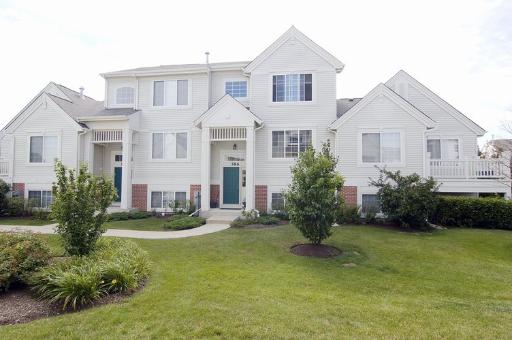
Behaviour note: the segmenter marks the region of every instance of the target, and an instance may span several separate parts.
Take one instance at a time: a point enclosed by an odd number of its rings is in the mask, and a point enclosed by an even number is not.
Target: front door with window
[[[122,154],[120,153],[114,153],[113,156],[113,169],[114,185],[116,189],[117,193],[117,197],[116,202],[120,202],[121,200],[122,188]]]
[[[223,167],[223,187],[222,202],[224,207],[240,207],[240,167],[227,167]]]

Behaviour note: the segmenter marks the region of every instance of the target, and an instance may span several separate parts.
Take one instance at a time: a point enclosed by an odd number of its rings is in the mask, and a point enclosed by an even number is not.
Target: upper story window
[[[169,107],[180,106],[185,106],[189,104],[189,87],[188,80],[171,80],[167,81],[154,81],[153,86],[153,106]]]
[[[273,75],[272,102],[295,102],[312,101],[312,74],[288,74],[284,75]]]
[[[189,136],[188,132],[166,133],[161,132],[157,133],[152,133],[152,159],[157,160],[183,160],[188,159],[188,140]]]
[[[247,97],[247,81],[227,81],[225,84],[225,92],[226,94],[230,94],[233,98],[243,98]]]
[[[455,160],[459,159],[459,143],[458,139],[427,139],[427,151],[430,152],[430,158],[437,160]]]
[[[130,87],[121,87],[116,90],[116,104],[133,104],[134,102],[134,88]]]
[[[51,136],[41,135],[39,136],[30,136],[29,149],[29,163],[53,163],[57,159],[58,153],[58,136]]]
[[[272,131],[272,158],[296,158],[300,152],[305,151],[307,147],[312,145],[312,130],[298,130],[280,130]]]
[[[374,133],[362,133],[362,163],[400,163],[402,154],[401,149],[401,137],[400,132],[378,132]]]

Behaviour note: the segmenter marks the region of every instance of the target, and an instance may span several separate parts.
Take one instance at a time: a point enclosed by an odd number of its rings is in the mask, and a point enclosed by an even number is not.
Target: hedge
[[[512,230],[512,201],[499,198],[485,198],[455,197],[441,196],[439,202],[438,206],[431,219],[433,223],[448,227],[473,227],[491,229],[508,229]]]

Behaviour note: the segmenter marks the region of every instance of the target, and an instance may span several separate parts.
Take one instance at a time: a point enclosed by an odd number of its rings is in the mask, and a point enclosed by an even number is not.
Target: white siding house
[[[102,73],[105,83],[105,101],[97,101],[56,83],[49,83],[0,133],[0,177],[12,185],[15,194],[26,197],[47,195],[54,179],[53,164],[56,158],[75,169],[82,161],[96,174],[112,177],[120,195],[119,208],[165,211],[171,201],[194,200],[203,212],[218,208],[269,210],[281,201],[280,194],[290,181],[290,167],[300,152],[310,145],[319,149],[324,142],[329,142],[339,159],[339,170],[345,178],[347,203],[364,204],[372,199],[375,191],[367,182],[378,174],[376,166],[436,177],[441,183],[440,192],[476,195],[487,193],[508,194],[498,162],[478,159],[477,138],[486,133],[483,129],[404,71],[400,71],[385,83],[379,84],[363,98],[336,99],[336,77],[345,65],[295,28],[291,28],[251,61],[158,66]]]

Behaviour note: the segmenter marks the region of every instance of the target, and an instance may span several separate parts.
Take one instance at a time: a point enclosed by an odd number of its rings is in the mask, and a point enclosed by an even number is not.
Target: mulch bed
[[[300,256],[304,256],[317,257],[325,258],[338,256],[342,254],[341,250],[333,246],[321,244],[320,245],[310,244],[298,244],[291,247],[290,250],[293,254]]]
[[[113,303],[121,303],[129,296],[143,288],[144,284],[136,290],[122,293],[110,294],[96,301],[92,305],[86,306],[76,310],[69,308],[63,310],[61,304],[52,304],[47,301],[35,298],[28,287],[13,287],[7,292],[0,293],[0,325],[16,324],[29,322],[33,320],[69,313],[78,312],[82,310]]]

